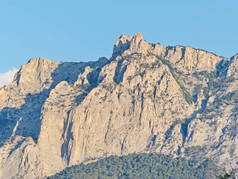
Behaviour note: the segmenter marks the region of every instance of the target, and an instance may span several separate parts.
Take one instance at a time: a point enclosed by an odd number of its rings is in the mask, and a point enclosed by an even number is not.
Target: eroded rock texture
[[[158,44],[151,44],[142,39],[141,33],[131,37],[124,34],[115,42],[112,59],[101,58],[96,62],[63,63],[41,58],[32,59],[18,71],[12,83],[0,89],[0,178],[22,178],[26,179],[41,178],[52,175],[68,166],[113,155],[125,155],[130,153],[149,152],[154,152],[187,158],[200,162],[211,160],[221,167],[230,168],[237,168],[238,154],[237,122],[238,116],[238,56],[227,59],[205,51],[183,46],[165,47]]]

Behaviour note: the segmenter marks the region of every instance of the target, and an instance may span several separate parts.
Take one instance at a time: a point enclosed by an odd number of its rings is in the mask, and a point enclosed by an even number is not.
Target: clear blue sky
[[[122,34],[127,34],[132,35],[137,32],[142,32],[145,39],[150,42],[159,42],[163,45],[186,45],[211,51],[221,56],[230,57],[238,52],[238,0],[173,0],[169,1],[161,0],[122,0],[118,1],[114,0],[52,0],[0,0],[0,73],[10,70],[14,67],[19,68],[21,64],[26,63],[30,57],[39,57],[39,56],[62,61],[82,61],[95,60],[101,56],[110,57],[112,50],[114,41]]]

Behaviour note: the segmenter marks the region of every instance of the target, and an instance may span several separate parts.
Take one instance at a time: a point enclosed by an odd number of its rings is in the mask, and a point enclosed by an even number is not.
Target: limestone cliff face
[[[184,157],[200,162],[209,159],[216,162],[218,166],[229,168],[235,168],[238,160],[237,116],[238,106],[237,70],[238,60],[237,56],[227,59],[205,51],[183,46],[165,47],[158,44],[151,44],[145,41],[140,33],[132,37],[123,35],[115,42],[112,59],[101,58],[96,62],[63,63],[41,58],[32,59],[20,69],[12,83],[0,89],[0,178],[23,178],[27,179],[40,178],[51,175],[69,166],[113,155],[125,155],[130,153],[147,152],[154,152]]]

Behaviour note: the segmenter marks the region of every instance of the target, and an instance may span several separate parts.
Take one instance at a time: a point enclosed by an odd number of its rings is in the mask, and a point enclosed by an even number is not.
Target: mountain
[[[119,156],[134,153],[155,153],[169,155],[175,157],[181,157],[194,161],[198,164],[208,160],[227,170],[237,168],[238,154],[237,120],[238,112],[238,54],[228,59],[206,51],[183,46],[165,47],[159,44],[151,44],[142,39],[142,35],[139,33],[133,36],[123,35],[115,42],[112,57],[108,59],[103,57],[96,61],[75,63],[71,62],[65,63],[42,58],[33,58],[18,71],[12,83],[0,89],[0,178],[21,178],[25,179],[42,178],[52,175],[62,170],[66,167],[115,155]]]

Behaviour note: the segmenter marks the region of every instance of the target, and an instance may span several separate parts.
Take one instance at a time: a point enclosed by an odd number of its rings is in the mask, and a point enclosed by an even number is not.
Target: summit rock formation
[[[12,83],[0,88],[0,178],[27,179],[41,179],[54,174],[68,166],[74,165],[84,162],[93,161],[113,155],[126,155],[132,153],[149,152],[167,154],[176,157],[182,157],[199,162],[210,161],[225,169],[237,168],[238,154],[238,132],[237,128],[238,110],[238,54],[228,59],[206,51],[183,46],[170,46],[166,47],[159,44],[151,44],[142,39],[142,33],[132,36],[122,35],[115,43],[111,59],[101,58],[97,61],[76,63],[70,62],[64,63],[42,58],[33,58],[18,71]]]

